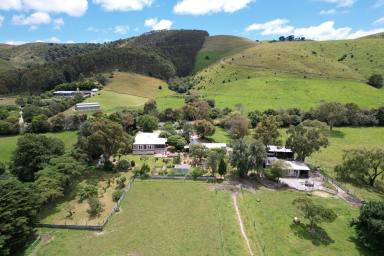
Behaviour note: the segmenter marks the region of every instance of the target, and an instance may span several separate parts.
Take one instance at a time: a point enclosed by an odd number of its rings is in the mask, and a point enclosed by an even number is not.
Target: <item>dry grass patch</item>
[[[155,98],[159,90],[159,86],[165,87],[166,86],[164,81],[154,78],[142,75],[131,73],[119,72],[114,73],[114,77],[108,85],[103,90],[111,91],[122,94],[127,94],[141,97],[150,98]]]
[[[15,105],[16,98],[14,97],[0,97],[0,105]]]

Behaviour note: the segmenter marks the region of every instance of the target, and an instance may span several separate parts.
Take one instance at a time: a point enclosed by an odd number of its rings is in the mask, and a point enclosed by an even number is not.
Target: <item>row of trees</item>
[[[257,111],[252,111],[248,113],[248,118],[254,128],[264,115],[270,115],[274,116],[279,120],[281,127],[288,127],[291,125],[296,125],[307,120],[318,120],[327,123],[331,130],[336,126],[364,126],[362,127],[371,126],[384,126],[384,106],[376,109],[363,109],[353,103],[343,104],[335,102],[326,102],[328,103],[323,103],[318,107],[312,108],[308,111],[304,111],[296,108],[276,110],[270,109],[263,112]]]

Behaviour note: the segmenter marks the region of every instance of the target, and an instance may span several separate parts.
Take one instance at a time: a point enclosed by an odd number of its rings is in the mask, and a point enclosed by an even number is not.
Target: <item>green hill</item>
[[[8,67],[20,68],[27,67],[36,64],[43,64],[47,62],[53,61],[60,60],[70,57],[88,53],[89,53],[105,46],[98,44],[89,44],[85,43],[79,44],[64,44],[42,43],[27,43],[29,44],[17,45],[8,45],[4,44],[0,45],[0,60],[8,62]]]
[[[173,30],[167,31],[150,32],[138,37],[126,40],[121,40],[105,45],[86,45],[83,52],[75,45],[70,48],[66,45],[34,44],[18,46],[3,50],[2,58],[12,64],[17,63],[13,69],[0,71],[0,93],[31,92],[36,93],[51,89],[57,84],[74,81],[82,74],[86,76],[95,73],[112,71],[117,69],[165,79],[176,76],[186,76],[192,72],[197,53],[201,48],[208,33],[204,31],[194,30]],[[29,65],[12,60],[19,58],[24,59],[37,52],[40,57]],[[25,67],[17,70],[17,65]],[[6,61],[3,66],[7,67]],[[26,48],[30,50],[22,50]]]
[[[380,32],[382,33],[378,33],[376,34],[370,35],[360,38],[361,39],[384,39],[384,32]]]
[[[196,58],[195,68],[194,70],[195,72],[199,71],[222,58],[236,53],[240,51],[256,45],[256,42],[252,41],[248,39],[234,36],[222,35],[207,37],[202,48],[199,52]]]
[[[384,63],[380,61],[384,58],[384,44],[380,44],[381,39],[352,40],[320,42],[312,41],[280,42],[261,42],[221,58],[196,74],[197,84],[194,88],[196,93],[204,97],[215,99],[219,107],[232,107],[237,104],[242,104],[249,108],[256,109],[297,107],[307,109],[324,101],[354,102],[363,107],[376,107],[382,105],[384,101],[384,89],[378,90],[369,86],[365,83],[368,77],[373,74],[384,74]],[[230,47],[227,52],[231,52]]]

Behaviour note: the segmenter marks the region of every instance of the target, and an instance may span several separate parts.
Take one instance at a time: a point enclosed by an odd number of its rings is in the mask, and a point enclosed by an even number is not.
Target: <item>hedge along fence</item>
[[[121,204],[130,188],[133,186],[134,179],[131,179],[127,185],[123,190],[123,192],[121,196],[114,206],[111,210],[107,217],[104,220],[101,225],[76,225],[56,224],[36,224],[36,227],[47,228],[65,229],[82,230],[102,231],[107,224],[116,212],[118,212]]]

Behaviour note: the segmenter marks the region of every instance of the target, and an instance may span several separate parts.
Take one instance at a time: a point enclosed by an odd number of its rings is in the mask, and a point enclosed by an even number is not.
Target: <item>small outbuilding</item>
[[[101,107],[99,103],[79,103],[75,105],[75,110],[80,111],[96,111],[101,109]]]
[[[285,147],[272,145],[268,145],[267,148],[267,156],[270,157],[274,157],[279,159],[292,160],[294,159],[294,152],[290,149]]]

